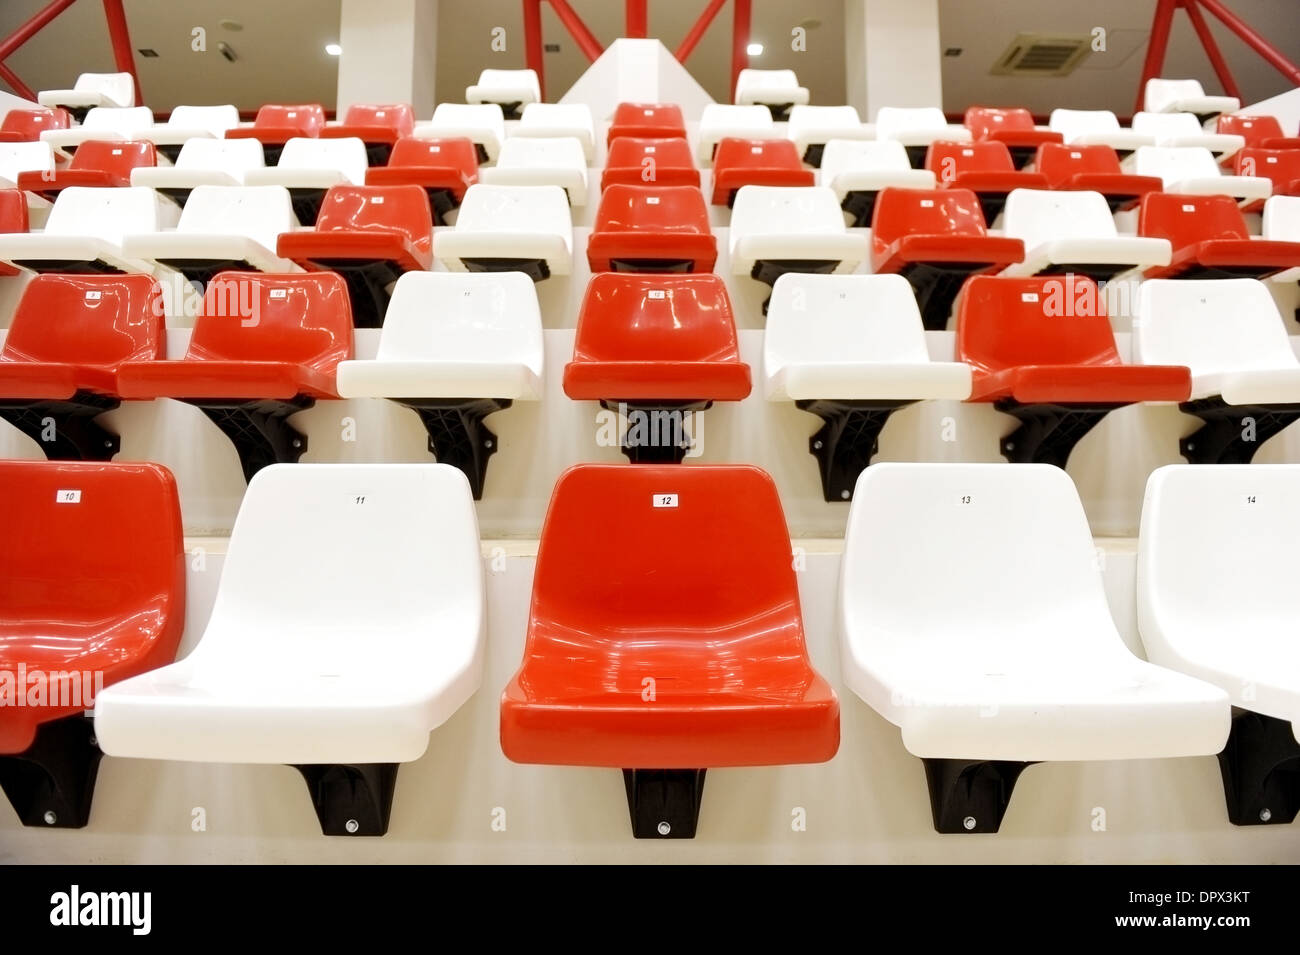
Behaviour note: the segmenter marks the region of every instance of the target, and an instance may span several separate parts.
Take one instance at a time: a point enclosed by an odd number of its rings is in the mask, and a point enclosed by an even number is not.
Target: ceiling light
[[[749,43],[746,48],[747,55],[752,56],[760,56],[764,51],[764,46],[760,43]]]
[[[340,56],[342,52],[342,49],[340,45],[336,43],[330,43],[325,45],[325,51],[328,55],[335,56]]]

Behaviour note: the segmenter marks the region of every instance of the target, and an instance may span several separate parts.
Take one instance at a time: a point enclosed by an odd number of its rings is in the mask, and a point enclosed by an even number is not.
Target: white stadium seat
[[[1228,738],[1230,714],[1227,694],[1217,687],[1141,660],[1124,643],[1110,614],[1089,526],[1072,479],[1062,468],[1043,464],[880,464],[861,472],[848,519],[839,593],[842,672],[848,687],[900,730],[905,749],[925,760],[935,827],[942,832],[996,832],[1013,786],[1025,764],[1049,760],[1148,759],[1216,754]]]
[[[870,225],[876,195],[883,189],[893,187],[911,189],[934,189],[936,182],[935,174],[929,170],[912,168],[904,146],[894,140],[869,142],[833,139],[826,144],[818,177],[818,184],[832,189],[843,208],[854,216],[854,226]]]
[[[465,99],[467,104],[498,104],[509,118],[517,118],[521,108],[541,100],[540,86],[536,72],[530,69],[511,70],[485,69],[480,72],[478,83],[466,88]]]
[[[184,144],[173,166],[141,167],[131,170],[131,185],[151,187],[183,204],[193,189],[203,185],[222,186],[236,186],[244,184],[246,173],[251,170],[264,168],[264,153],[260,143],[253,139],[230,139],[192,138]]]
[[[1273,196],[1265,202],[1261,218],[1261,238],[1265,240],[1300,243],[1300,196]],[[1300,268],[1291,268],[1271,275],[1268,280],[1279,282],[1294,282],[1300,279]]]
[[[775,282],[781,271],[801,270],[797,268],[766,267],[765,263],[808,263],[807,271],[851,272],[867,256],[866,236],[848,232],[834,192],[829,187],[772,187],[745,185],[738,190],[732,212],[729,234],[731,269],[735,275],[749,274],[769,283]]]
[[[186,143],[194,139],[222,139],[226,131],[239,126],[239,112],[233,104],[209,106],[180,105],[173,109],[166,123],[156,124],[143,133],[141,137],[154,143],[158,150],[174,162]]]
[[[0,260],[38,271],[87,271],[111,271],[152,273],[155,268],[149,263],[126,256],[121,247],[123,236],[158,231],[176,226],[180,211],[177,205],[149,188],[139,187],[110,188],[70,187],[60,192],[51,209],[43,232],[0,235]]]
[[[875,138],[874,126],[862,123],[856,109],[851,106],[819,106],[797,105],[791,110],[787,124],[787,137],[795,143],[798,154],[806,162],[815,167],[822,166],[825,145],[832,140],[849,141],[870,140]]]
[[[1207,96],[1199,80],[1170,80],[1153,78],[1148,80],[1144,92],[1144,110],[1148,112],[1185,112],[1194,114],[1202,122],[1221,113],[1234,113],[1242,106],[1238,98],[1227,96]]]
[[[533,103],[525,107],[518,123],[510,131],[511,136],[554,138],[576,138],[581,143],[587,164],[593,160],[595,145],[595,130],[590,108],[584,104],[559,104]]]
[[[1026,251],[1023,261],[1009,265],[1000,274],[1011,276],[1027,276],[1047,272],[1072,272],[1102,282],[1130,269],[1169,265],[1172,253],[1171,243],[1167,239],[1119,235],[1106,199],[1098,192],[1015,189],[1008,196],[1003,216],[1003,235],[1023,240]]]
[[[1152,136],[1156,146],[1180,147],[1203,147],[1209,149],[1218,160],[1226,159],[1245,146],[1244,137],[1234,134],[1206,133],[1193,114],[1180,112],[1163,113],[1139,112],[1133,116],[1131,126],[1134,131]]]
[[[556,185],[565,189],[570,205],[577,207],[586,205],[588,189],[587,166],[581,142],[574,137],[541,138],[511,137],[503,144],[495,165],[480,170],[479,182],[497,185]]]
[[[919,168],[924,164],[926,151],[931,143],[937,140],[953,142],[968,142],[971,138],[971,132],[962,124],[948,124],[942,110],[937,107],[904,108],[896,107],[881,107],[877,113],[875,123],[875,135],[878,140],[889,140],[901,143],[905,148],[912,165]]]
[[[47,142],[20,142],[17,143],[0,144],[0,188],[16,188],[19,174],[23,172],[52,172],[56,169],[54,151]]]
[[[134,80],[128,72],[106,74],[88,73],[80,74],[71,90],[49,90],[38,92],[39,105],[49,108],[64,107],[79,120],[93,107],[132,107],[136,105]]]
[[[296,224],[289,191],[281,186],[224,186],[202,185],[193,189],[181,213],[176,230],[124,236],[121,249],[128,258],[155,262],[180,272],[190,279],[206,283],[217,273],[229,269],[278,273],[302,271],[292,261],[278,256],[275,251],[279,235],[292,230]]]
[[[365,143],[359,138],[318,139],[297,137],[286,142],[275,167],[248,168],[243,175],[245,184],[251,186],[274,185],[286,187],[293,198],[295,214],[303,226],[314,224],[325,194],[331,186],[343,184],[364,185],[368,166]]]
[[[780,138],[770,113],[765,107],[754,105],[742,106],[710,103],[703,108],[698,129],[697,158],[702,168],[710,166],[717,145],[723,138],[764,139]]]
[[[526,271],[537,281],[552,274],[568,275],[572,267],[572,217],[565,191],[557,186],[499,186],[477,183],[467,189],[454,227],[439,232],[434,247],[435,256],[449,271]]]
[[[809,90],[800,85],[795,71],[786,69],[757,69],[747,68],[741,70],[737,78],[734,101],[738,105],[760,105],[769,109],[775,118],[782,118],[792,107],[809,104]]]
[[[878,435],[894,410],[917,401],[932,399],[966,400],[971,392],[971,369],[963,362],[936,362],[929,358],[921,316],[909,283],[900,275],[826,275],[786,273],[774,284],[764,339],[765,394],[769,401],[795,401],[799,408],[819,416],[825,424],[810,440],[810,449],[818,461],[826,501],[848,500],[858,474],[875,452]]]
[[[475,693],[481,680],[484,632],[484,586],[475,513],[466,480],[457,469],[437,464],[286,464],[265,467],[250,482],[233,528],[213,610],[197,646],[185,659],[114,685],[96,699],[95,728],[103,752],[120,757],[227,763],[288,763],[300,768],[317,797],[318,815],[327,834],[378,835],[386,829],[395,765],[385,783],[374,784],[365,764],[394,764],[417,760],[427,749],[430,731],[444,723]],[[318,778],[331,767],[366,791],[330,806],[333,788]],[[330,808],[356,811],[331,819]]]
[[[1134,161],[1134,171],[1137,175],[1157,177],[1162,180],[1165,192],[1189,195],[1227,195],[1238,200],[1240,205],[1248,205],[1268,197],[1272,190],[1272,183],[1267,177],[1223,175],[1210,150],[1203,147],[1167,147],[1145,146],[1137,149]]]
[[[415,132],[416,137],[428,139],[467,138],[475,143],[480,163],[494,162],[506,137],[503,112],[499,104],[468,104],[442,103],[436,107],[431,122],[417,124]]]
[[[1049,117],[1049,130],[1061,134],[1065,143],[1071,145],[1104,145],[1114,149],[1121,158],[1140,147],[1154,145],[1154,139],[1152,135],[1121,127],[1115,114],[1108,110],[1080,110],[1059,108],[1053,110]]]
[[[82,125],[66,129],[44,130],[40,138],[57,150],[72,153],[81,143],[92,140],[143,140],[149,138],[145,134],[154,127],[154,117],[151,109],[142,106],[133,108],[99,107],[90,109]]]

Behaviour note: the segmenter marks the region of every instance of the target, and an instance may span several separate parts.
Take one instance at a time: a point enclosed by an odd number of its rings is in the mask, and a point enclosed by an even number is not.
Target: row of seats
[[[293,764],[307,781],[324,833],[374,836],[385,832],[399,764],[421,758],[430,737],[481,685],[486,625],[484,575],[468,481],[445,464],[271,466],[254,479],[238,513],[211,614],[194,650],[174,664],[185,613],[185,564],[175,481],[160,465],[0,462],[5,535],[0,564],[11,587],[0,627],[0,667],[35,704],[0,708],[0,783],[26,825],[85,826],[99,757]],[[1042,465],[883,464],[862,474],[848,520],[838,604],[844,684],[901,730],[903,745],[924,761],[935,827],[941,832],[996,832],[1020,772],[1039,761],[1159,758],[1220,754],[1230,819],[1239,825],[1291,821],[1299,808],[1300,690],[1290,660],[1285,555],[1300,528],[1299,467],[1160,468],[1150,477],[1138,545],[1137,607],[1148,663],[1126,647],[1109,612],[1086,519],[1070,479]],[[693,837],[707,768],[826,762],[841,743],[838,695],[809,662],[787,527],[772,479],[756,467],[576,465],[558,479],[541,533],[522,664],[500,697],[500,747],[512,762],[622,768],[635,836]],[[84,671],[103,681],[92,703],[68,692]],[[1239,627],[1242,589],[1255,595],[1249,628]],[[619,534],[590,534],[594,519],[618,522]],[[672,578],[672,599],[647,581]]]
[[[289,418],[320,399],[386,397],[418,412],[437,460],[462,468],[479,498],[496,440],[484,419],[517,401],[541,398],[543,367],[541,316],[532,283],[521,272],[484,275],[411,271],[398,278],[374,360],[355,361],[347,291],[338,274],[218,273],[209,284],[184,359],[167,361],[161,288],[149,276],[38,276],[26,286],[0,354],[0,416],[33,439],[50,458],[109,460],[121,443],[95,419],[124,401],[172,398],[195,404],[235,443],[247,479],[269,463],[298,461],[308,444]],[[1138,287],[1131,365],[1121,360],[1107,314],[1106,296],[1086,275],[970,278],[957,315],[955,363],[930,361],[920,310],[905,279],[897,275],[825,275],[789,273],[776,281],[764,344],[764,393],[770,401],[792,401],[824,422],[809,441],[827,501],[848,500],[893,411],[922,399],[986,402],[1021,422],[999,445],[1008,460],[1066,465],[1074,447],[1110,410],[1136,402],[1171,402],[1203,422],[1179,447],[1190,462],[1248,462],[1262,444],[1300,416],[1300,366],[1269,290],[1255,279],[1151,280]],[[593,277],[582,302],[563,391],[574,400],[683,415],[750,395],[751,369],[741,362],[732,305],[722,278],[710,273],[679,275],[604,272]],[[632,461],[683,461],[690,438],[681,432],[665,443],[625,439],[623,450]]]

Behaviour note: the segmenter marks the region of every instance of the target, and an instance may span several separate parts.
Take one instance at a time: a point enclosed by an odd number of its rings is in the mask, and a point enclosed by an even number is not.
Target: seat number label
[[[648,290],[647,297],[652,300],[658,300],[665,299],[666,295],[665,290],[659,289]]]
[[[60,489],[56,491],[56,503],[65,504],[79,504],[81,500],[81,490],[77,489]]]
[[[678,507],[678,495],[675,493],[657,493],[652,496],[652,503],[654,508],[674,508]]]

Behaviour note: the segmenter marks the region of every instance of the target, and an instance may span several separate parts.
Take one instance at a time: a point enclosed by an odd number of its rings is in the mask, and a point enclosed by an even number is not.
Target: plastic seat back
[[[299,170],[326,170],[339,172],[352,183],[363,183],[368,165],[364,144],[360,139],[348,137],[340,139],[292,138],[285,144],[276,168]]]
[[[621,137],[650,138],[686,138],[686,125],[680,108],[677,104],[663,103],[619,103],[615,110],[608,135],[609,145]]]
[[[1225,239],[1247,240],[1249,235],[1244,217],[1236,202],[1226,195],[1188,196],[1163,193],[1148,193],[1142,200],[1138,222],[1138,233],[1143,236],[1169,239],[1174,251],[1206,240]]]
[[[45,232],[52,234],[96,237],[117,243],[124,236],[161,231],[169,222],[168,210],[153,189],[146,187],[128,187],[108,189],[81,187],[70,187],[59,192],[47,219]]]
[[[925,167],[934,173],[940,182],[952,182],[958,175],[968,172],[985,172],[1012,173],[1016,171],[1009,151],[1006,145],[998,141],[986,140],[978,142],[962,143],[947,141],[937,141],[931,144],[926,154]]]
[[[416,186],[367,186],[341,185],[332,187],[326,194],[316,225],[316,231],[368,232],[398,234],[411,243],[415,250],[427,255],[431,249],[433,224],[429,206],[422,189]]]
[[[29,216],[26,198],[22,190],[16,189],[0,189],[0,234],[25,233],[29,231]]]
[[[968,363],[975,372],[991,373],[1027,365],[1118,365],[1120,360],[1102,296],[1091,279],[1075,275],[1070,293],[1076,301],[1084,295],[1096,308],[1066,314],[1065,283],[1061,276],[1018,278],[976,275],[966,283],[957,317],[956,359]],[[1053,295],[1060,307],[1052,307]]]
[[[750,234],[783,234],[787,235],[841,233],[847,232],[838,201],[830,188],[813,186],[779,187],[753,186],[747,185],[738,190],[732,213],[730,229],[735,237]]]
[[[350,358],[353,350],[353,326],[345,281],[335,273],[312,273],[300,275],[227,272],[219,273],[209,284],[204,296],[203,313],[197,317],[185,360],[207,360],[287,362],[304,365],[331,376],[338,362]]]
[[[55,169],[55,160],[52,147],[46,143],[39,142],[18,142],[7,144],[0,143],[0,177],[16,184],[20,173],[31,172],[53,173]]]
[[[1277,118],[1271,115],[1220,114],[1216,122],[1217,133],[1242,136],[1247,146],[1264,147],[1269,140],[1284,139],[1285,135]]]
[[[912,132],[923,131],[941,131],[946,129],[948,124],[942,110],[937,107],[906,108],[902,107],[882,107],[877,111],[876,126],[877,138],[882,140],[897,139]]]
[[[1121,126],[1114,112],[1107,110],[1082,110],[1058,108],[1053,110],[1049,117],[1049,128],[1062,134],[1067,142],[1076,137],[1094,134],[1104,134],[1121,131]]]
[[[265,167],[264,154],[257,141],[250,139],[210,139],[201,137],[188,139],[181,147],[175,163],[177,169],[211,170],[223,172],[239,178],[246,170]]]
[[[464,137],[440,139],[428,139],[408,137],[398,140],[394,145],[387,166],[391,168],[448,168],[461,170],[466,176],[477,177],[478,160],[473,141]]]
[[[363,653],[407,663],[441,658],[467,665],[476,652],[477,639],[460,646],[457,637],[479,634],[483,611],[483,583],[475,514],[466,479],[455,467],[437,464],[301,464],[265,466],[250,482],[234,525],[217,595],[204,637],[189,659],[198,667],[212,663],[235,672],[253,662],[290,671],[315,659],[335,665],[351,653]]]
[[[104,172],[115,178],[129,181],[131,169],[156,166],[156,151],[153,143],[145,141],[92,140],[84,143],[79,147],[69,163],[69,170],[91,170]]]
[[[708,208],[699,189],[689,186],[629,185],[611,184],[602,194],[595,220],[594,232],[650,232],[689,235],[709,233]]]
[[[1004,108],[970,107],[964,112],[963,123],[970,132],[974,140],[979,141],[992,138],[1001,133],[1016,132],[1031,132],[1035,130],[1035,123],[1029,110],[1022,108]]]
[[[1062,191],[1015,189],[1009,194],[1003,216],[1003,235],[1023,239],[1027,250],[1054,240],[1081,238],[1096,239],[1116,238],[1118,233],[1107,202],[1100,193],[1089,191]]]
[[[534,282],[520,272],[484,273],[407,272],[397,280],[385,317],[376,357],[383,361],[416,361],[502,363],[516,360],[528,366],[540,381],[542,374],[542,324]]]
[[[1221,173],[1209,149],[1202,147],[1171,147],[1143,146],[1136,149],[1134,170],[1137,175],[1160,177],[1166,188],[1182,180],[1219,177]]]
[[[24,289],[0,354],[0,362],[20,361],[62,363],[113,370],[124,361],[157,360],[166,357],[165,319],[161,288],[151,276],[142,275],[79,276],[50,274],[34,276]]]
[[[293,230],[296,223],[288,190],[280,186],[215,186],[205,185],[194,188],[182,211],[177,228],[178,232],[205,235],[233,235],[251,237],[268,249],[275,249],[279,234]]]
[[[11,109],[5,115],[0,127],[0,138],[5,141],[28,142],[39,141],[41,132],[46,130],[65,129],[71,127],[71,117],[65,109],[59,108],[50,109],[40,108],[36,109]]]
[[[764,471],[748,465],[669,467],[613,465],[577,465],[563,473],[556,484],[541,533],[525,657],[560,652],[571,658],[576,634],[586,641],[612,641],[652,656],[657,642],[661,652],[738,653],[806,664],[798,590],[790,556],[790,538],[774,483]],[[617,522],[618,534],[591,532],[596,516]],[[728,638],[743,637],[747,646],[733,645]]]
[[[389,129],[399,137],[410,137],[414,132],[414,110],[410,104],[361,104],[350,106],[346,111],[343,126],[348,127],[376,127]]]
[[[1133,115],[1131,127],[1134,131],[1162,139],[1203,136],[1203,130],[1195,115],[1188,113],[1177,112],[1161,113],[1141,111]]]
[[[1275,192],[1295,191],[1300,188],[1300,149],[1267,149],[1259,147],[1245,147],[1233,155],[1233,170],[1236,175],[1265,177],[1271,181]]]
[[[86,132],[99,131],[119,134],[121,136],[130,136],[148,129],[154,125],[154,117],[151,109],[142,106],[129,108],[107,107],[97,107],[89,110],[80,128]]]
[[[272,131],[286,138],[298,137],[311,138],[317,137],[325,125],[325,114],[322,106],[318,104],[268,104],[259,108],[254,121],[252,129],[254,137],[259,130]]]
[[[722,278],[712,273],[693,275],[646,275],[608,272],[595,275],[589,282],[579,314],[574,347],[574,362],[739,362],[739,351],[732,306]]]
[[[909,235],[957,235],[973,237],[986,237],[987,232],[978,199],[969,189],[919,190],[887,188],[881,191],[876,201],[871,226],[873,250],[880,256],[893,243]]]
[[[116,73],[81,73],[74,84],[73,91],[98,94],[124,108],[135,106],[135,87],[134,80],[129,72],[120,72]]]
[[[655,182],[657,171],[661,169],[681,169],[696,173],[695,179],[698,183],[698,175],[690,148],[685,138],[643,138],[623,135],[609,143],[605,169],[636,169],[641,174],[638,180],[651,184]]]
[[[838,173],[854,171],[909,171],[911,167],[905,147],[897,141],[830,140],[825,146],[820,167],[820,184],[829,186]]]
[[[1262,216],[1261,234],[1264,239],[1300,243],[1300,197],[1280,196],[1273,196],[1265,203]]]
[[[239,123],[238,109],[231,104],[208,106],[177,105],[172,111],[167,120],[167,126],[183,130],[196,129],[205,130],[220,139],[228,129],[234,129]]]
[[[1102,144],[1088,145],[1071,145],[1056,143],[1045,143],[1039,146],[1034,169],[1044,175],[1052,188],[1059,188],[1074,176],[1084,174],[1121,175],[1122,171],[1118,157],[1113,148]]]
[[[1139,285],[1132,346],[1134,361],[1146,364],[1175,364],[1188,366],[1195,375],[1295,368],[1299,365],[1277,307],[1265,284],[1255,279],[1181,280],[1172,279],[1151,279]]]

